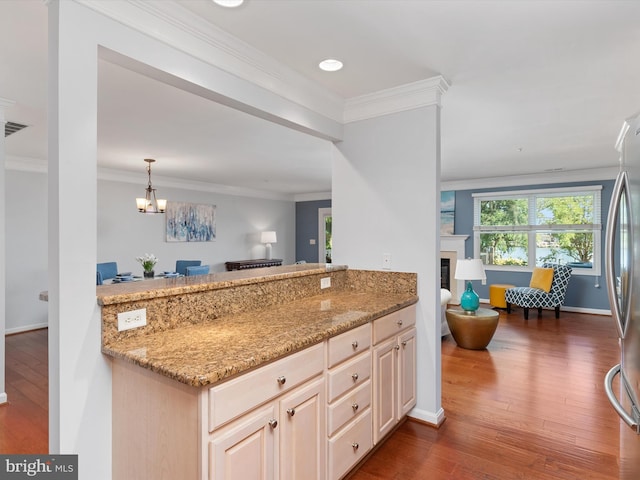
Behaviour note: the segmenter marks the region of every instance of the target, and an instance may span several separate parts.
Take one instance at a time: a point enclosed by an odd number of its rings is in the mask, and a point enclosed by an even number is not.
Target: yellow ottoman
[[[500,308],[507,308],[505,297],[505,293],[507,289],[516,287],[515,285],[505,284],[491,284],[489,287],[489,297],[490,303],[493,307]]]

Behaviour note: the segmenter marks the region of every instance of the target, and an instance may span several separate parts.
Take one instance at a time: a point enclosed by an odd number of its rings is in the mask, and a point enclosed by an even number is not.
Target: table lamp
[[[265,258],[269,261],[272,257],[272,248],[271,244],[277,242],[276,237],[276,231],[264,231],[261,235],[261,243],[265,244]]]
[[[487,280],[481,259],[464,259],[462,260],[457,260],[454,278],[458,280],[462,280],[467,282],[465,291],[461,294],[460,302],[461,308],[468,314],[474,314],[479,307],[479,297],[473,289],[471,280]]]

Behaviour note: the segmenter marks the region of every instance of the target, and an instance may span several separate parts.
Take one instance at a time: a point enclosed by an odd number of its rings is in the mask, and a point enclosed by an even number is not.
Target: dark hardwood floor
[[[8,402],[0,406],[0,453],[7,454],[13,453],[36,454],[48,453],[48,329],[41,329],[5,337],[6,352],[6,373],[5,384]]]
[[[439,430],[410,420],[406,422],[351,476],[349,480],[400,479],[533,479],[537,480],[566,479],[618,479],[619,420],[604,394],[603,381],[607,370],[618,362],[619,353],[615,329],[610,317],[562,312],[557,321],[552,311],[544,311],[541,320],[534,311],[527,322],[519,309],[510,314],[501,311],[498,329],[487,350],[477,351],[460,349],[449,335],[442,341],[442,404],[447,418]]]
[[[510,314],[501,311],[499,328],[486,351],[465,350],[456,346],[451,336],[442,341],[442,391],[446,420],[439,429],[412,421],[405,422],[350,478],[354,480],[392,479],[537,479],[593,479],[612,480],[618,477],[618,418],[609,405],[603,390],[603,379],[607,370],[618,361],[618,348],[615,330],[609,317],[562,312],[559,321],[547,310],[539,320],[534,312],[528,321],[523,321],[521,309]],[[9,404],[0,406],[0,453],[42,453],[47,451],[47,330],[7,336],[7,389]]]

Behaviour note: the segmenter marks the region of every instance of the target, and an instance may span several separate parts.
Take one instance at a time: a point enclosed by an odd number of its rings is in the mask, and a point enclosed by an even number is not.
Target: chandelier
[[[144,198],[136,197],[137,208],[140,213],[154,214],[157,213],[165,213],[167,201],[166,199],[156,199],[156,189],[152,187],[151,176],[151,164],[156,161],[153,159],[143,159],[147,162],[148,184]]]

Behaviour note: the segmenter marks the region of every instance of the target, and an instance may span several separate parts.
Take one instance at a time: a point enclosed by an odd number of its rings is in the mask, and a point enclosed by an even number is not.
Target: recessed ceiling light
[[[319,68],[322,70],[332,72],[337,71],[343,68],[343,64],[341,61],[334,59],[325,59],[319,63]]]
[[[245,1],[243,0],[213,0],[214,2],[215,3],[221,6],[230,8],[234,8],[240,6]]]

